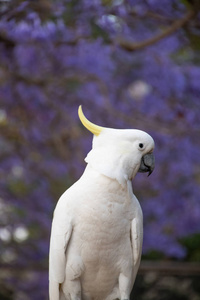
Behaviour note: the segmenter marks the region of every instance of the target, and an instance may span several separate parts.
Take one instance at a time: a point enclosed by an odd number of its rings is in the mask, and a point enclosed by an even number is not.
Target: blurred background
[[[88,119],[101,126],[117,128],[137,128],[148,132],[155,140],[156,167],[153,174],[148,178],[143,174],[138,174],[133,183],[133,189],[141,204],[144,215],[144,241],[142,262],[133,292],[132,299],[143,300],[178,300],[200,300],[200,137],[200,6],[198,0],[127,0],[61,0],[57,1],[39,0],[32,1],[14,0],[1,0],[0,5],[0,300],[48,300],[48,261],[49,241],[53,211],[58,199],[63,192],[80,177],[86,165],[84,159],[91,147],[92,136],[80,123],[77,112],[80,103]]]

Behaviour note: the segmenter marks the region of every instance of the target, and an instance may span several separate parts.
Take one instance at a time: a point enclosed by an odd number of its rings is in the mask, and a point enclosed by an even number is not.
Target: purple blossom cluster
[[[90,120],[102,126],[117,128],[136,128],[149,132],[155,140],[156,169],[149,179],[139,173],[133,183],[134,192],[140,201],[144,214],[144,255],[154,251],[161,252],[165,257],[183,259],[187,257],[187,250],[181,243],[181,238],[200,232],[200,200],[199,196],[200,178],[200,157],[199,152],[200,114],[200,62],[198,57],[199,45],[198,39],[200,34],[198,26],[199,17],[197,13],[182,27],[158,40],[134,50],[127,49],[124,40],[135,45],[153,37],[166,28],[173,27],[174,22],[182,18],[193,8],[190,1],[180,1],[176,0],[164,1],[126,1],[114,0],[76,1],[64,0],[49,4],[41,0],[35,7],[32,1],[19,1],[15,4],[9,3],[1,9],[0,31],[0,173],[0,265],[23,269],[25,282],[13,275],[7,281],[7,286],[16,287],[14,299],[47,299],[47,271],[50,228],[54,207],[59,197],[82,173],[85,167],[84,158],[91,147],[91,134],[84,129],[78,120],[77,109],[81,103],[85,113]],[[32,276],[27,276],[25,268],[32,270]]]

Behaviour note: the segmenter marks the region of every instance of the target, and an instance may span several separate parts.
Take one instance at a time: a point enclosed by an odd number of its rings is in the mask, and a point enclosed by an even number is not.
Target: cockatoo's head
[[[86,128],[94,134],[92,150],[88,154],[85,160],[89,165],[100,173],[106,176],[118,180],[119,184],[124,184],[126,181],[134,178],[137,172],[149,172],[149,176],[153,172],[154,166],[154,158],[153,154],[154,146],[154,141],[150,135],[143,131],[134,129],[115,129],[102,127],[94,124],[87,120],[82,111],[81,105],[79,107],[79,116],[82,123]]]

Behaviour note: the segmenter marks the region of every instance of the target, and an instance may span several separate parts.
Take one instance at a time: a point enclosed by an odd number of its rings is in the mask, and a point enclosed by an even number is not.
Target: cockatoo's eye
[[[142,149],[143,149],[144,145],[143,143],[139,143],[139,148]]]

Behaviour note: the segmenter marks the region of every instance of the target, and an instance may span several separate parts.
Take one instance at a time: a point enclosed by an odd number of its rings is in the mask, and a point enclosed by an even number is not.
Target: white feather
[[[70,300],[100,300],[129,299],[131,291],[140,262],[143,236],[142,213],[139,202],[133,194],[131,180],[138,171],[142,155],[153,150],[154,144],[153,139],[146,133],[136,130],[125,130],[103,129],[102,133],[94,139],[93,148],[86,158],[88,164],[82,177],[62,195],[55,209],[51,235],[49,267],[50,293],[50,300],[59,300],[63,299]],[[145,144],[144,150],[138,149],[139,141]]]

